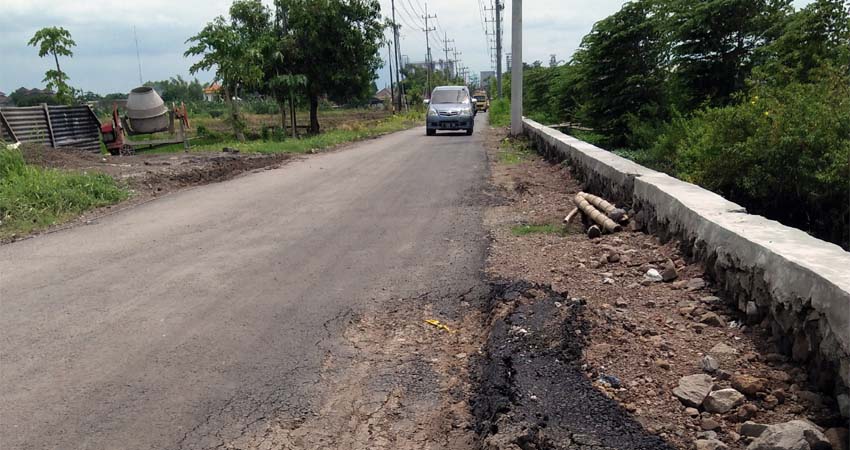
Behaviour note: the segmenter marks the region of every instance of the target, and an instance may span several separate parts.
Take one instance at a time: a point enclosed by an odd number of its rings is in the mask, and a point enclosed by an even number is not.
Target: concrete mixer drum
[[[168,109],[162,99],[152,87],[143,86],[133,89],[129,94],[125,109],[126,130],[129,135],[148,134],[165,131],[169,129],[170,119],[168,115]]]

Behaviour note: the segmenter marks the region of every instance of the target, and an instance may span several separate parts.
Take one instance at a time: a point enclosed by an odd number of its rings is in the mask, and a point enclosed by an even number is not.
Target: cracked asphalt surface
[[[371,377],[355,351],[365,338],[349,330],[355,322],[366,331],[370,322],[356,322],[402,299],[450,297],[479,287],[487,240],[482,224],[482,207],[476,199],[486,182],[487,162],[480,134],[427,137],[421,127],[218,184],[186,190],[82,226],[0,247],[0,446],[4,449],[110,449],[299,448],[299,441],[315,448],[351,447],[372,435],[372,430],[353,427],[348,441],[305,441],[296,434],[323,429],[322,415],[361,400],[372,421],[376,404],[435,409],[436,403],[424,401],[437,377],[411,357],[406,364],[417,401],[402,402],[390,360],[383,361],[383,372]],[[333,435],[334,426],[349,426],[351,416],[339,415],[324,430]],[[390,334],[371,339],[368,348],[379,349]],[[391,434],[385,431],[380,447],[395,448]],[[272,434],[286,435],[282,444],[258,438]],[[358,388],[332,398],[341,388],[339,382]],[[421,436],[413,443],[421,449],[427,438]],[[370,382],[386,389],[368,389]],[[372,400],[369,392],[383,392]]]

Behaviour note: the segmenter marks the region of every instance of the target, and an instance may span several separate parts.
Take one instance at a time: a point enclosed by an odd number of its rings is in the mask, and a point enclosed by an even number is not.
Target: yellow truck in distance
[[[476,111],[482,111],[486,112],[489,108],[490,102],[489,104],[489,99],[486,91],[476,91],[473,96],[475,101],[475,105]]]

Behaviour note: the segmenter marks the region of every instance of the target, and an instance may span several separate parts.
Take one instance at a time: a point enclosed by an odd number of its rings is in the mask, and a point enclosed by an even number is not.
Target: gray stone
[[[739,431],[741,435],[756,438],[754,437],[758,437],[767,429],[768,425],[747,421],[741,425]]]
[[[747,450],[826,450],[832,447],[825,435],[813,424],[804,420],[793,420],[788,422],[770,425],[747,447]]]
[[[697,438],[700,439],[717,439],[717,433],[714,431],[702,431],[698,433],[697,434]]]
[[[672,281],[678,278],[678,273],[676,269],[675,265],[672,261],[668,259],[664,266],[664,267],[661,273],[662,279],[663,281],[668,282]]]
[[[699,317],[699,322],[712,326],[719,327],[726,327],[726,321],[722,317],[717,314],[713,312],[707,312]]]
[[[728,449],[728,446],[722,442],[716,439],[699,439],[695,441],[695,446],[696,450],[724,450]]]
[[[839,410],[842,416],[846,418],[850,416],[850,395],[846,394],[840,394],[836,396],[836,400],[838,404]]]
[[[735,415],[739,421],[746,421],[750,419],[755,416],[758,411],[758,407],[752,404],[744,404],[737,409]]]
[[[716,430],[721,428],[721,423],[715,419],[709,418],[702,418],[700,425],[703,430],[709,431]]]
[[[758,321],[759,313],[756,303],[752,301],[748,301],[746,304],[745,312],[748,320],[750,323],[754,323]]]
[[[703,406],[707,412],[723,414],[743,404],[746,398],[743,394],[736,390],[731,388],[727,388],[714,391],[709,394],[703,402]]]
[[[719,368],[719,363],[716,358],[710,355],[706,355],[701,358],[700,362],[700,366],[703,371],[708,373],[712,373],[716,372]]]
[[[820,406],[823,402],[823,397],[819,394],[815,392],[802,390],[796,393],[797,397],[802,400],[815,406]]]
[[[705,286],[705,281],[701,278],[694,278],[687,281],[687,289],[690,291],[694,291],[703,289]]]
[[[738,354],[738,350],[732,347],[725,343],[722,342],[717,344],[710,349],[708,353],[716,357],[724,355],[730,355],[734,356]]]
[[[700,406],[711,391],[714,385],[712,378],[704,374],[696,374],[683,377],[679,379],[678,386],[673,391],[673,395],[679,399],[686,406],[694,407],[696,408]]]
[[[684,411],[686,415],[690,416],[691,417],[696,417],[700,414],[698,409],[693,407],[686,407]]]

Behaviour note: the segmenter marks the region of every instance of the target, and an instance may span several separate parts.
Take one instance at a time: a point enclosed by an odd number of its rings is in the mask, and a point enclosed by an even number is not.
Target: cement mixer
[[[133,154],[137,149],[145,147],[150,148],[162,145],[184,143],[184,149],[188,150],[189,144],[186,131],[189,127],[189,123],[185,105],[174,106],[169,110],[162,99],[152,87],[143,86],[135,88],[131,91],[124,107],[124,115],[120,116],[117,102],[113,104],[112,123],[102,124],[101,131],[104,143],[111,154],[115,155],[124,154]],[[159,139],[132,141],[127,137],[138,135],[146,135],[168,131],[169,137]],[[175,118],[179,124],[179,128],[175,128]]]

